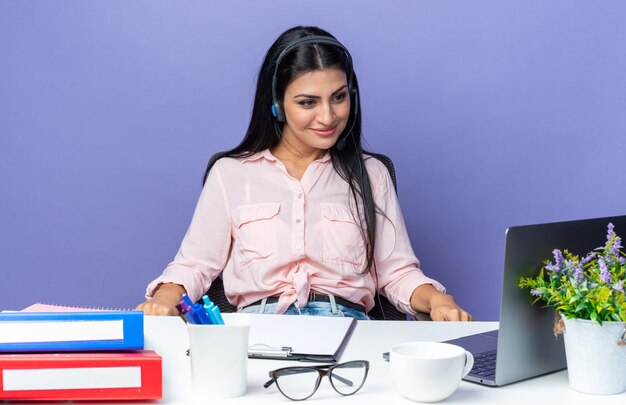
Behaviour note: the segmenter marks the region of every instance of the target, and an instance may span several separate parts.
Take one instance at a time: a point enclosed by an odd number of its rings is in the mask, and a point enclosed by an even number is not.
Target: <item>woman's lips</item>
[[[333,128],[322,128],[310,129],[317,135],[323,137],[328,137],[332,136],[335,132],[336,131],[336,127],[331,127]]]

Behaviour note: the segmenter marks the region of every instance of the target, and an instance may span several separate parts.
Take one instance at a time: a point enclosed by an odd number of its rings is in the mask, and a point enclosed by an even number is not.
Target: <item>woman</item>
[[[366,312],[374,306],[374,293],[378,288],[401,311],[412,314],[418,311],[430,313],[433,320],[472,320],[472,316],[458,306],[442,285],[424,275],[412,250],[390,176],[385,166],[376,159],[363,154],[357,82],[349,52],[327,32],[315,27],[295,27],[283,33],[269,49],[260,70],[251,121],[244,140],[206,171],[204,186],[190,226],[177,255],[160,277],[149,284],[146,294],[147,301],[137,306],[147,314],[174,315],[183,292],[196,301],[208,289],[213,279],[222,272],[226,296],[240,311],[247,312],[349,316],[367,320]]]

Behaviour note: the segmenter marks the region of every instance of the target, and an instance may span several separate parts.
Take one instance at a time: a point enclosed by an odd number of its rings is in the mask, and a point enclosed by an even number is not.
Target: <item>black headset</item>
[[[296,39],[287,45],[278,56],[276,59],[274,71],[272,78],[272,102],[271,111],[277,122],[285,122],[285,114],[281,104],[278,99],[276,90],[277,84],[277,77],[279,66],[286,55],[299,45],[307,43],[326,44],[334,46],[342,50],[345,54],[348,62],[347,83],[349,94],[353,96],[354,100],[354,111],[353,122],[348,132],[344,138],[338,141],[338,148],[343,149],[345,146],[345,139],[351,133],[358,111],[358,90],[353,82],[354,73],[353,71],[352,58],[348,50],[338,41],[334,38],[327,36],[315,35]]]

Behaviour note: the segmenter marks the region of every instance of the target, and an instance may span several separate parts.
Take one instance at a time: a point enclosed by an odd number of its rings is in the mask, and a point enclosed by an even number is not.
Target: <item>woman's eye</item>
[[[347,96],[346,92],[342,92],[338,94],[334,98],[336,102],[340,102],[344,100]]]
[[[307,100],[303,100],[299,102],[300,105],[304,107],[310,107],[314,105],[315,104],[314,100],[309,99]]]

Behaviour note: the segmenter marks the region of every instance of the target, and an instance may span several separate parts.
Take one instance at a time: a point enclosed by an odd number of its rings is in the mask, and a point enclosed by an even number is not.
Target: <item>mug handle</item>
[[[471,370],[474,364],[474,359],[473,355],[469,351],[465,351],[466,362],[463,371],[462,378],[466,376]]]

